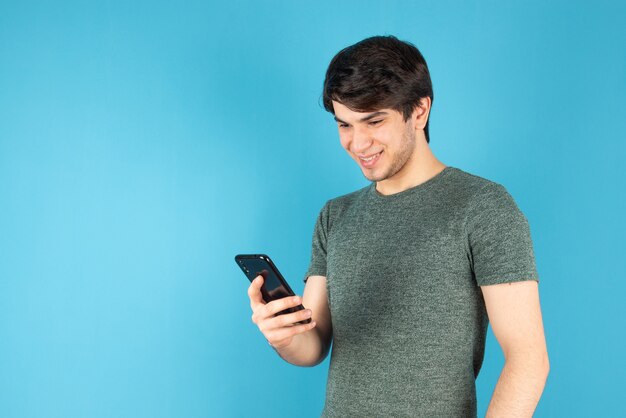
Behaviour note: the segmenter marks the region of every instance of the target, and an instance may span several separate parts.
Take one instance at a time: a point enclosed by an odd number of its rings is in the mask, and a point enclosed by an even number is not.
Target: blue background
[[[328,361],[315,368],[295,368],[277,357],[251,322],[245,280],[232,259],[236,253],[263,252],[271,255],[298,293],[302,291],[315,218],[326,200],[368,184],[340,146],[334,122],[320,104],[321,85],[328,61],[339,49],[374,34],[392,34],[416,44],[428,61],[436,94],[431,115],[431,147],[442,162],[504,184],[529,220],[535,248],[552,372],[535,416],[626,416],[623,391],[626,374],[623,295],[626,290],[624,160],[626,153],[626,5],[622,2],[417,2],[395,1],[297,2],[186,2],[183,6],[161,1],[47,2],[1,2],[0,13],[0,417],[111,417],[318,416],[323,404]],[[490,333],[483,370],[478,379],[479,414],[484,414],[503,362],[501,351]]]

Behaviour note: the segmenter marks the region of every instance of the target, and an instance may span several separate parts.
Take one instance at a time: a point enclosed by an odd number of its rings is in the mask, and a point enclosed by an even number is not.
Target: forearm
[[[486,416],[486,418],[512,417],[532,417],[540,398],[544,388],[548,372],[549,367],[546,359],[542,359],[533,363],[508,360],[505,364],[494,391]]]
[[[326,357],[330,344],[324,342],[315,327],[311,330],[294,336],[291,343],[285,347],[279,349],[275,349],[281,358],[294,365],[308,367],[317,365]]]

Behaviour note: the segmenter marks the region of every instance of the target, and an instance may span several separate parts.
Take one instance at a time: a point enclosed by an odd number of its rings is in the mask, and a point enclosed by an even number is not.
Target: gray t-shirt
[[[311,261],[305,279],[312,275],[326,276],[333,331],[333,343],[323,417],[417,416],[424,417],[476,417],[475,381],[482,364],[488,320],[480,286],[527,280],[538,280],[528,222],[504,186],[453,167],[446,167],[443,171],[422,184],[393,195],[382,195],[375,189],[375,183],[352,193],[328,201],[321,211],[314,228]]]

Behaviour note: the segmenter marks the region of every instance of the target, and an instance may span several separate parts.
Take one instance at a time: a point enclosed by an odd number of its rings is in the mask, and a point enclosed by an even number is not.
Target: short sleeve
[[[479,286],[529,280],[539,281],[535,261],[533,248],[528,221],[511,196],[502,185],[495,183],[490,183],[481,190],[471,203],[467,221],[468,244],[472,266],[476,281]]]
[[[314,228],[312,240],[310,264],[304,277],[304,281],[306,282],[309,276],[316,275],[323,276],[327,275],[326,269],[327,265],[327,243],[329,220],[329,213],[330,201],[328,201],[321,210],[319,214]]]

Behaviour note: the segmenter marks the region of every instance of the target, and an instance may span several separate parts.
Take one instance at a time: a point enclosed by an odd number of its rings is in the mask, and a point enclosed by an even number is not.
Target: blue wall
[[[372,34],[392,34],[417,44],[429,63],[436,92],[431,120],[431,148],[443,162],[506,185],[530,221],[541,282],[541,293],[552,371],[536,417],[626,416],[622,395],[626,373],[623,294],[626,289],[625,233],[626,81],[626,7],[623,2],[454,2],[358,1],[336,2],[188,2],[181,7],[167,2],[1,2],[0,11],[0,417],[111,417],[318,416],[323,404],[327,362],[313,369],[294,368],[278,358],[251,322],[245,279],[232,260],[235,253],[260,252],[271,254],[297,291],[301,293],[315,217],[326,200],[364,186],[367,182],[339,145],[335,124],[319,103],[325,66],[338,50]],[[491,335],[482,372],[478,380],[479,412],[483,415],[504,359]]]

